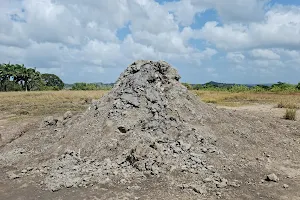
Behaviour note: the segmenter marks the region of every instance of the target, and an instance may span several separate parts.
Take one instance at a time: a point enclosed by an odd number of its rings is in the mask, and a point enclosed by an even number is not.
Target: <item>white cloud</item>
[[[231,52],[227,54],[226,58],[230,61],[236,63],[242,63],[245,59],[245,57],[242,53],[238,52]]]
[[[275,47],[279,48],[298,49],[300,48],[300,7],[290,6],[276,6],[268,11],[265,16],[265,20],[260,22],[252,22],[247,25],[239,23],[229,23],[221,26],[216,22],[207,22],[201,30],[195,32],[195,37],[197,38],[204,39],[212,43],[218,47],[227,50],[257,48]]]
[[[2,0],[0,10],[0,62],[12,62],[23,63],[30,67],[37,67],[43,71],[52,71],[58,73],[68,80],[80,79],[101,76],[105,78],[118,76],[108,74],[125,67],[136,59],[144,59],[165,60],[187,71],[194,66],[209,70],[215,69],[212,73],[218,74],[218,67],[222,62],[222,67],[246,69],[266,68],[266,70],[276,67],[299,69],[300,51],[300,6],[274,6],[267,7],[268,0],[185,0],[169,2],[160,4],[154,0],[84,0]],[[218,15],[215,21],[207,21],[204,26],[194,30],[190,25],[194,23],[196,19],[205,20],[206,10],[214,10]],[[225,59],[217,56],[225,54]],[[214,68],[207,68],[203,66],[214,66]]]
[[[267,49],[255,49],[251,51],[251,55],[255,58],[259,58],[273,60],[278,60],[280,59],[280,55],[279,55],[275,53],[271,50]]]

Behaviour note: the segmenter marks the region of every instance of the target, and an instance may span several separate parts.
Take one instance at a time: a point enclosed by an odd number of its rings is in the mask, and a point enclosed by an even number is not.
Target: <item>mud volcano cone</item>
[[[211,108],[201,102],[179,82],[180,77],[175,69],[165,62],[141,61],[136,61],[125,70],[121,75],[113,89],[97,102],[93,103],[83,116],[68,129],[62,132],[63,138],[54,148],[59,157],[50,160],[51,170],[46,182],[47,186],[53,190],[63,187],[68,187],[82,185],[87,185],[93,182],[101,182],[105,180],[118,183],[122,180],[130,181],[147,177],[164,177],[174,173],[183,173],[180,178],[199,181],[210,176],[217,176],[208,164],[205,155],[207,151],[217,152],[214,146],[215,140],[209,128],[203,125],[202,120]]]

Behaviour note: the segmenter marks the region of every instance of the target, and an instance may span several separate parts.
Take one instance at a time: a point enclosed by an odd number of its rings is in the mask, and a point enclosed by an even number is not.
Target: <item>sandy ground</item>
[[[241,185],[238,187],[232,187],[221,190],[216,196],[202,196],[192,191],[186,191],[180,190],[175,186],[169,185],[166,180],[155,179],[137,183],[134,183],[141,188],[137,190],[128,189],[128,186],[98,185],[88,188],[78,188],[64,189],[57,192],[47,191],[40,187],[39,177],[22,179],[8,180],[6,172],[15,168],[13,167],[5,167],[0,169],[0,199],[9,199],[13,200],[20,199],[105,199],[259,199],[300,200],[300,121],[300,112],[297,113],[298,121],[290,121],[282,119],[285,109],[275,108],[275,105],[259,104],[249,106],[233,107],[215,106],[221,110],[231,110],[233,115],[246,120],[267,124],[272,129],[274,125],[275,131],[270,135],[265,135],[263,130],[259,133],[250,136],[244,135],[245,136],[222,135],[221,130],[219,136],[224,141],[222,148],[231,153],[226,170],[228,171],[228,179],[236,180]],[[3,146],[16,140],[22,139],[23,135],[30,134],[31,130],[38,128],[38,119],[28,119],[15,122],[8,119],[12,117],[0,112],[0,130]],[[279,180],[278,182],[269,182],[264,180],[269,173],[275,173]]]
[[[242,111],[247,114],[250,113],[248,114],[252,113],[259,116],[271,116],[275,118],[280,119],[284,116],[286,108],[279,108],[275,107],[278,105],[274,104],[251,104],[253,105],[249,105],[237,107],[219,106],[217,106],[217,108],[222,109],[227,109],[237,111]],[[296,121],[299,121],[300,119],[300,113],[298,110],[296,116]]]

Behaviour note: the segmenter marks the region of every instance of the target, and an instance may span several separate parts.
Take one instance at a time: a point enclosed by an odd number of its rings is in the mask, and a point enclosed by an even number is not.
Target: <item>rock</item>
[[[268,175],[267,176],[266,180],[269,181],[278,182],[279,180],[279,178],[273,173]]]
[[[235,187],[240,187],[240,185],[238,183],[234,182],[230,182],[229,181],[228,186]]]
[[[61,186],[56,184],[52,184],[54,185],[49,186],[49,189],[53,192],[59,191],[61,188]]]
[[[199,164],[201,163],[201,160],[199,158],[195,157],[191,157],[191,161],[192,160]]]
[[[26,170],[28,171],[32,171],[33,169],[33,167],[27,167]]]
[[[228,183],[229,182],[225,179],[223,178],[220,180],[222,181],[216,184],[217,188],[223,188],[227,187]]]
[[[25,169],[20,172],[24,173],[27,173],[27,170]]]
[[[205,149],[207,148],[203,148],[201,149],[203,153],[205,153],[209,150]]]
[[[289,185],[285,184],[284,183],[283,188],[287,189],[288,187],[289,189]]]
[[[127,189],[130,190],[140,190],[142,188],[139,186],[128,186]]]
[[[191,185],[190,188],[195,192],[201,194],[205,194],[206,193],[206,189],[203,187],[196,185]]]
[[[44,126],[47,126],[45,127],[50,126],[55,126],[57,122],[57,121],[53,116],[49,116],[45,118],[44,118],[43,122]]]
[[[216,184],[217,188],[223,188],[227,187],[227,183],[223,182],[218,183]]]
[[[202,181],[205,183],[212,182],[214,180],[211,178],[206,178]]]
[[[73,115],[71,111],[68,111],[64,113],[63,118],[65,120],[72,118]]]
[[[12,180],[13,179],[21,178],[19,177],[21,176],[16,174],[12,171],[11,171],[7,172],[7,174],[8,178]]]
[[[26,184],[21,185],[20,188],[27,188],[28,186],[28,184],[24,183]]]
[[[181,145],[183,150],[186,151],[190,150],[191,148],[191,144],[184,143]]]

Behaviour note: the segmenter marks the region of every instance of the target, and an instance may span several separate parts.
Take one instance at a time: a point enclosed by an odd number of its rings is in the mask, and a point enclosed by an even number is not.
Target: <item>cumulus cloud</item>
[[[251,53],[254,58],[259,58],[272,60],[276,60],[280,59],[280,55],[277,54],[271,50],[267,49],[253,49]]]
[[[22,63],[30,67],[36,67],[42,71],[54,72],[63,77],[65,81],[102,81],[100,79],[113,82],[119,72],[136,59],[144,59],[165,60],[187,72],[193,67],[203,68],[203,70],[214,69],[217,75],[219,66],[226,67],[242,66],[243,70],[273,66],[278,67],[299,69],[300,57],[300,6],[269,5],[270,0],[187,0],[160,2],[153,0],[97,0],[2,0],[0,10],[0,62],[11,62]],[[192,25],[200,20],[205,20],[207,10],[216,11],[218,18],[213,21],[206,21],[204,26],[193,30]],[[207,64],[213,68],[207,68]]]
[[[267,12],[263,21],[259,22],[253,22],[248,24],[236,23],[230,23],[220,26],[218,22],[207,22],[204,27],[200,30],[195,31],[195,37],[197,38],[204,39],[223,49],[229,50],[273,47],[291,49],[300,49],[300,7],[292,6],[276,6]]]
[[[236,63],[242,63],[245,59],[245,57],[242,53],[238,52],[231,52],[227,54],[226,58],[230,61]]]

